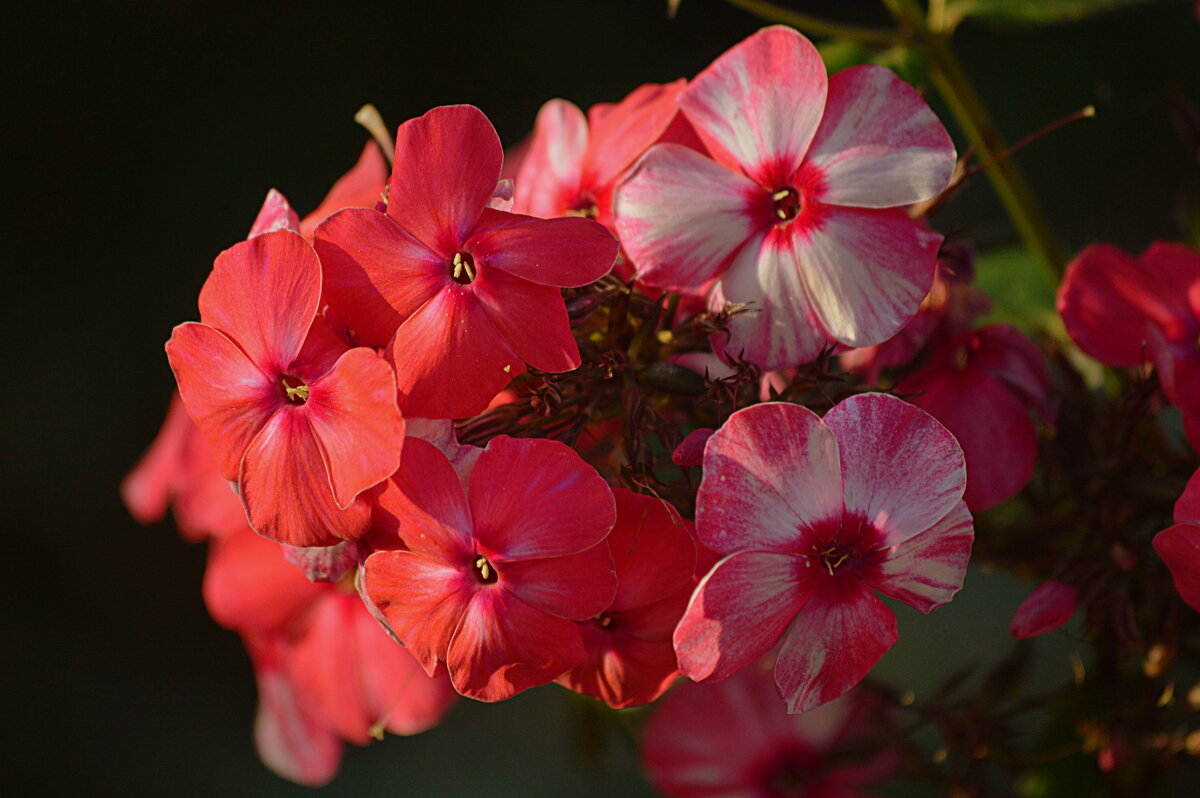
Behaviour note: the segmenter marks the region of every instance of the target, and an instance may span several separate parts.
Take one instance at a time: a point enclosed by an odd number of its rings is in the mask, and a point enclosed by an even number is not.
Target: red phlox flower
[[[242,529],[245,524],[245,513],[239,500],[221,474],[208,443],[188,414],[177,394],[172,397],[163,426],[144,456],[122,482],[121,495],[128,510],[141,524],[162,520],[169,506],[184,539],[196,541],[212,536],[223,536]]]
[[[610,606],[596,617],[578,623],[589,658],[588,662],[558,677],[557,682],[571,690],[594,696],[613,707],[621,708],[648,703],[659,697],[679,675],[672,639],[673,631],[685,608],[693,588],[696,551],[689,522],[684,521],[674,508],[657,499],[619,488],[613,489],[617,511],[616,523],[607,541],[614,562],[618,589]]]
[[[689,433],[674,450],[672,454],[672,462],[679,466],[698,466],[702,464],[704,447],[714,431],[710,428],[698,428]]]
[[[408,417],[453,418],[475,415],[528,363],[544,371],[561,372],[576,368],[580,361],[559,288],[591,283],[609,271],[617,255],[617,241],[599,224],[582,218],[536,219],[490,208],[504,157],[496,132],[482,112],[472,106],[444,106],[400,126],[386,212],[352,208],[333,215],[316,229],[316,245],[324,270],[324,298],[338,318],[350,326],[357,342],[386,349],[395,369],[401,408]]]
[[[213,543],[204,583],[205,601],[217,622],[240,633],[254,662],[260,701],[254,736],[261,757],[277,774],[312,787],[326,782],[337,772],[343,740],[363,745],[385,729],[398,734],[413,734],[434,726],[457,697],[445,676],[430,679],[412,656],[388,637],[354,590],[352,577],[337,584],[312,584],[286,560],[280,546],[243,527],[243,531]]]
[[[700,583],[673,637],[682,673],[696,680],[725,678],[758,658],[783,637],[775,668],[775,680],[791,712],[805,711],[841,695],[859,682],[896,639],[895,618],[873,589],[925,612],[948,602],[962,585],[973,539],[972,519],[962,499],[966,480],[963,453],[951,434],[925,412],[897,398],[881,394],[862,394],[845,399],[821,418],[803,407],[782,403],[765,403],[737,411],[709,440],[704,455],[704,476],[697,495],[697,533],[703,545],[725,556]]]
[[[1033,477],[1038,451],[1037,433],[1031,409],[1046,423],[1052,423],[1058,411],[1043,352],[1016,329],[1008,325],[989,325],[935,345],[929,362],[896,385],[897,393],[913,394],[911,401],[942,423],[957,438],[966,458],[968,477],[965,500],[973,513],[985,511],[1018,493]]]
[[[615,232],[611,212],[612,192],[617,182],[649,147],[657,142],[668,141],[703,149],[688,121],[679,114],[677,101],[687,82],[681,79],[668,84],[644,84],[617,104],[602,103],[592,106],[586,115],[571,102],[561,99],[549,100],[539,111],[527,151],[515,179],[514,211],[543,218],[576,215],[594,218]]]
[[[861,788],[888,778],[898,766],[898,758],[874,733],[868,719],[877,702],[857,691],[803,714],[789,715],[782,708],[768,672],[760,667],[749,667],[721,683],[683,683],[663,699],[646,724],[642,756],[650,780],[667,798],[714,798],[721,795],[743,798],[846,798],[863,795]]]
[[[297,546],[328,545],[361,537],[370,521],[370,504],[359,494],[389,477],[397,466],[405,428],[395,402],[395,380],[390,366],[370,348],[349,348],[318,312],[321,293],[320,263],[311,247],[297,233],[281,230],[255,236],[221,253],[200,294],[201,322],[178,325],[166,347],[184,405],[211,445],[223,477],[237,483],[251,526],[267,537]]]
[[[1174,525],[1156,534],[1151,544],[1170,571],[1176,589],[1182,599],[1196,611],[1200,613],[1200,470],[1190,478],[1174,509]]]
[[[462,695],[494,702],[550,680],[588,660],[576,621],[592,618],[610,606],[616,589],[613,560],[605,540],[615,521],[614,499],[603,479],[570,448],[556,441],[498,436],[460,472],[435,446],[417,438],[406,442],[399,470],[378,497],[377,525],[389,522],[401,548],[374,551],[365,561],[364,592],[396,636],[431,674],[444,662],[455,687]]]
[[[1078,593],[1072,586],[1057,580],[1050,580],[1037,587],[1019,606],[1010,625],[1010,634],[1017,639],[1024,639],[1038,636],[1054,631],[1069,621],[1074,614],[1077,606]]]
[[[956,155],[947,132],[917,93],[885,67],[857,66],[828,78],[816,48],[793,29],[777,26],[759,31],[718,58],[680,94],[679,105],[714,159],[677,144],[660,144],[650,149],[616,190],[613,210],[620,237],[642,280],[657,287],[693,293],[716,279],[709,296],[710,309],[720,311],[729,303],[752,303],[755,311],[732,318],[728,350],[767,369],[787,368],[814,359],[830,338],[849,346],[874,345],[896,334],[912,317],[931,286],[940,236],[925,231],[909,218],[902,206],[932,198],[949,183]]]
[[[1069,264],[1059,291],[1056,306],[1072,339],[1084,352],[1107,365],[1117,367],[1136,367],[1148,362],[1155,363],[1165,396],[1182,411],[1185,433],[1193,449],[1200,449],[1200,332],[1200,253],[1182,245],[1156,241],[1136,260],[1112,245],[1100,244],[1087,247]]]

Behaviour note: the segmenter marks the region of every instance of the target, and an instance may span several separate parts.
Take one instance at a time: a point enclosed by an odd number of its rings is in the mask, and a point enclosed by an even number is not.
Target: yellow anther
[[[290,386],[284,383],[285,391],[289,400],[299,402],[306,402],[309,397],[310,388],[306,385]]]
[[[478,569],[483,580],[486,581],[490,579],[490,564],[484,555],[477,558],[474,564],[477,569]]]
[[[781,208],[776,208],[776,213],[779,219],[785,221],[789,218],[787,212]]]
[[[782,189],[772,194],[772,199],[777,202],[782,200],[788,197],[791,191],[790,189]]]

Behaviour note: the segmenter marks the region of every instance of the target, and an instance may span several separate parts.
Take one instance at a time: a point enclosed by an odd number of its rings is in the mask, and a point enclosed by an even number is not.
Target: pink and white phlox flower
[[[727,349],[769,370],[812,361],[830,339],[849,346],[868,346],[890,338],[911,319],[931,286],[940,237],[921,228],[908,217],[903,206],[936,197],[947,185],[956,161],[953,144],[939,121],[916,92],[886,68],[861,65],[828,77],[815,46],[793,29],[776,26],[759,31],[718,58],[683,90],[678,103],[713,158],[670,142],[652,147],[616,191],[614,211],[618,233],[643,282],[662,288],[694,293],[711,284],[710,309],[721,310],[728,303],[753,303],[754,311],[733,318]]]
[[[726,678],[761,656],[782,638],[775,668],[776,682],[791,712],[805,711],[838,697],[857,684],[896,640],[895,616],[875,594],[875,590],[925,612],[949,602],[962,585],[973,539],[972,519],[962,499],[966,482],[965,457],[952,435],[925,412],[897,398],[882,394],[862,394],[845,399],[821,418],[801,406],[769,402],[738,411],[709,439],[704,456],[704,477],[697,496],[696,530],[703,545],[725,556],[699,585],[673,637],[682,673],[696,680]]]

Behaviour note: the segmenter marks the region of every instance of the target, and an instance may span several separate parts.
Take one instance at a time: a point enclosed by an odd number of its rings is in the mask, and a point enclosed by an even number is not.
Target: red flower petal
[[[1040,585],[1019,606],[1010,625],[1010,634],[1017,639],[1025,639],[1042,635],[1057,629],[1069,621],[1075,612],[1077,603],[1077,591],[1069,585],[1055,580],[1051,580]]]
[[[265,372],[272,375],[286,371],[298,355],[319,307],[321,291],[321,265],[311,246],[298,233],[282,230],[257,236],[237,244],[218,255],[212,272],[201,291],[199,301],[201,322],[218,330],[236,342],[251,360]]]
[[[703,461],[703,452],[708,440],[715,431],[710,428],[698,428],[689,433],[672,452],[672,462],[679,466],[700,466]]]
[[[487,204],[499,180],[503,156],[502,146],[493,126],[481,110],[470,105],[439,106],[418,118],[404,123],[397,131],[395,163],[389,185],[388,215],[415,237],[443,257],[449,258],[457,251]]]
[[[1200,613],[1200,526],[1189,523],[1182,523],[1170,527],[1157,534],[1152,541],[1153,547],[1170,571],[1175,587],[1181,598],[1196,611]]]
[[[369,503],[363,498],[357,499],[344,510],[335,504],[326,465],[308,419],[302,409],[288,406],[276,413],[253,441],[243,458],[239,483],[251,525],[262,535],[295,546],[332,545],[344,540],[355,540],[363,535],[370,523],[371,511]]]
[[[760,30],[723,54],[689,84],[678,102],[709,150],[725,165],[742,171],[768,189],[780,187],[797,170],[816,132],[826,103],[827,80],[825,67],[814,45],[794,30],[780,25]]]
[[[483,268],[500,269],[514,276],[543,285],[559,287],[574,287],[586,285],[605,275],[611,268],[617,256],[618,242],[607,229],[593,220],[575,217],[548,219],[535,219],[488,209],[484,214],[465,246]]]
[[[364,695],[359,674],[359,655],[354,644],[354,613],[362,610],[361,600],[357,596],[340,594],[336,589],[326,589],[306,619],[307,624],[303,634],[293,647],[289,659],[293,682],[326,724],[343,739],[363,746],[370,741],[370,726],[374,721]]]
[[[681,672],[694,680],[723,679],[757,659],[775,644],[817,587],[824,573],[806,558],[785,554],[752,551],[734,554],[724,559],[700,582],[674,634],[674,643]]]
[[[932,199],[947,186],[956,163],[954,144],[940,121],[916,91],[888,68],[870,65],[846,69],[830,77],[824,114],[806,159],[826,174],[828,189],[822,201],[838,205],[874,208],[894,207]]]
[[[397,407],[394,372],[372,349],[360,347],[346,352],[329,373],[311,384],[309,397],[304,408],[328,469],[335,499],[339,507],[348,507],[360,493],[390,477],[399,465],[405,426]]]
[[[280,544],[261,537],[246,527],[241,531],[212,542],[203,581],[203,597],[210,614],[218,624],[245,634],[278,633],[290,624],[323,593],[323,588],[308,581],[301,571],[286,561]]]
[[[431,676],[435,673],[438,659],[445,660],[453,636],[479,584],[470,571],[468,563],[462,565],[427,559],[421,554],[405,551],[382,551],[373,554],[365,561],[363,583],[365,592],[385,618],[392,631]]]
[[[710,438],[705,451],[705,474],[697,495],[697,532],[702,542],[712,550],[727,553],[749,550],[794,552],[803,540],[802,529],[829,519],[840,519],[842,512],[842,470],[839,466],[839,443],[816,415],[805,408],[787,403],[766,403],[739,410]]]
[[[966,479],[965,461],[961,448],[952,435],[927,413],[893,396],[873,393],[853,396],[841,402],[825,415],[824,421],[837,438],[845,495],[845,512],[862,516],[886,536],[885,546],[895,545],[933,526],[953,510],[963,496]]]
[[[246,355],[237,345],[222,333],[203,324],[187,323],[177,326],[166,346],[167,355],[179,387],[179,393],[188,412],[208,441],[224,478],[236,482],[244,453],[260,430],[283,404],[282,391]]]
[[[389,359],[395,367],[401,408],[405,416],[435,418],[462,418],[482,412],[495,394],[524,369],[524,364],[494,325],[469,287],[453,284],[438,293],[400,327],[388,348]]]
[[[626,708],[652,702],[668,689],[679,675],[675,653],[668,634],[667,640],[647,641],[618,633],[609,634],[594,624],[582,624],[585,642],[590,653],[589,662],[560,676],[556,682],[576,692],[593,696],[616,708]],[[587,643],[589,637],[598,638],[595,645]]]
[[[554,99],[545,103],[538,112],[528,150],[515,179],[514,211],[543,218],[561,216],[566,209],[573,208],[580,198],[580,179],[583,160],[589,137],[588,124],[581,110],[572,103],[561,99]]]
[[[374,141],[367,141],[355,165],[345,174],[336,181],[320,204],[299,223],[299,233],[312,242],[317,225],[336,212],[345,208],[373,208],[382,197],[384,187],[388,178],[387,164],[379,147]]]
[[[608,538],[608,546],[612,554],[618,581],[618,590],[611,607],[614,612],[629,610],[655,603],[690,584],[695,568],[697,548],[682,516],[662,500],[637,494],[622,488],[613,489],[617,510],[616,523]]]
[[[1200,470],[1197,470],[1189,480],[1183,492],[1175,504],[1173,510],[1173,516],[1176,523],[1185,523],[1190,522],[1200,524]]]
[[[536,368],[551,372],[565,372],[577,368],[581,361],[560,289],[531,282],[498,270],[482,272],[472,285],[474,296],[496,329],[518,357]]]
[[[822,588],[814,593],[787,636],[777,656],[775,671],[776,681],[791,713],[804,712],[843,695],[860,681],[897,639],[896,617],[866,585],[855,579],[840,578],[823,581]]]
[[[613,559],[604,541],[580,553],[546,559],[523,559],[511,562],[498,559],[495,563],[502,587],[535,608],[554,616],[574,620],[583,620],[594,617],[610,606],[617,588],[617,580],[613,565]]]
[[[604,540],[615,522],[615,504],[611,491],[600,475],[569,447],[557,441],[531,438],[516,439],[501,435],[493,439],[479,457],[472,472],[468,493],[477,539],[507,561],[559,557],[584,551]]]
[[[307,705],[286,671],[281,658],[282,640],[248,646],[254,665],[259,697],[259,705],[254,728],[255,745],[260,757],[266,766],[281,777],[311,787],[318,787],[328,783],[336,773],[340,764],[343,743],[324,724]]]
[[[387,488],[379,495],[376,525],[382,526],[399,535],[410,549],[446,563],[465,561],[474,553],[473,524],[465,493],[452,464],[443,453],[427,441],[410,437],[405,443],[399,468]]]
[[[454,687],[462,694],[481,701],[501,701],[531,687],[547,683],[564,672],[583,663],[587,658],[575,623],[551,616],[530,606],[503,589],[484,589],[475,594],[451,643],[447,664]]]
[[[361,344],[379,347],[385,346],[402,323],[451,282],[449,262],[413,237],[390,218],[373,210],[349,209],[333,215],[315,230],[315,246],[322,262],[323,299],[354,332],[355,340]]]
[[[668,84],[643,84],[601,116],[596,114],[592,120],[591,141],[583,162],[581,184],[599,190],[618,178],[643,152],[660,138],[668,128],[678,112],[678,97],[687,85],[683,78]]]
[[[278,230],[286,230],[297,231],[299,226],[299,216],[291,207],[284,195],[276,189],[270,189],[248,234],[247,238]]]

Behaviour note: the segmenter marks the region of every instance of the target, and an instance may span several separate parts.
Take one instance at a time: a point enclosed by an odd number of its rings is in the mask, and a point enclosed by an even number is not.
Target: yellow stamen
[[[782,200],[788,197],[791,189],[782,189],[772,194],[772,199],[777,202]]]
[[[462,257],[462,253],[459,252],[454,254],[453,263],[453,270],[452,277],[458,281],[464,271],[466,272],[467,280],[472,282],[475,278],[476,274],[472,264]]]
[[[490,578],[490,564],[484,555],[477,558],[474,564],[475,566],[480,572],[482,579],[486,581]]]
[[[786,221],[788,218],[788,214],[782,208],[777,208],[776,213],[779,219]]]
[[[309,393],[310,389],[308,385],[291,386],[284,384],[285,391],[289,400],[304,402],[309,398]]]

